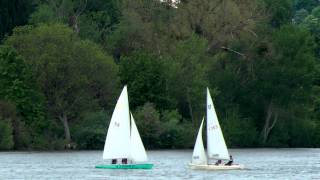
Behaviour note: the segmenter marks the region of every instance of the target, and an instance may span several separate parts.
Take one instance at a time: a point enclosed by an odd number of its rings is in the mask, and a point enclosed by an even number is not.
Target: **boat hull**
[[[216,165],[212,164],[206,165],[199,165],[190,163],[189,166],[191,169],[206,170],[239,170],[244,169],[244,166],[242,165],[237,164],[229,165]]]
[[[153,168],[153,164],[109,164],[105,165],[99,165],[95,166],[95,168],[104,169],[151,169]]]

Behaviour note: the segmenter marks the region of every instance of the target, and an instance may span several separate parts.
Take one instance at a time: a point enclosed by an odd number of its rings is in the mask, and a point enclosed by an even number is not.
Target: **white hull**
[[[228,166],[230,165],[216,165],[212,164],[204,165],[199,165],[190,163],[189,166],[191,169],[206,170],[239,170],[244,169],[244,166],[243,165],[235,164]]]

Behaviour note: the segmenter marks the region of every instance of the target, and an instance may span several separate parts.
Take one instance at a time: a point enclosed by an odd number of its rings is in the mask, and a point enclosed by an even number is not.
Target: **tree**
[[[308,11],[310,11],[317,6],[319,6],[320,4],[318,0],[295,0],[294,2],[294,6],[296,10],[299,10],[304,9]]]
[[[142,49],[153,54],[162,55],[166,52],[170,51],[171,46],[172,47],[174,39],[172,38],[172,34],[169,27],[174,23],[172,20],[173,14],[173,8],[169,8],[163,3],[157,0],[124,0],[121,4],[121,16],[119,19],[119,23],[114,26],[115,27],[113,32],[111,32],[105,43],[108,49],[114,56],[118,60],[121,56],[125,56],[135,51]]]
[[[89,0],[91,1],[83,0],[79,1],[67,0],[60,0],[56,1],[51,0],[40,3],[35,12],[31,14],[29,21],[31,24],[60,22],[61,23],[67,24],[84,39],[89,39],[102,44],[105,40],[107,35],[109,35],[111,31],[118,22],[119,21],[120,13],[119,7],[120,1],[110,0],[106,1],[100,0]]]
[[[161,143],[160,148],[166,148],[164,149],[173,148],[179,148],[184,149],[189,148],[193,148],[195,142],[194,142],[196,134],[198,130],[198,127],[196,127],[190,122],[185,122],[182,120],[182,116],[179,114],[177,110],[174,110],[170,111],[166,110],[161,113],[161,126],[163,129],[161,133],[159,138]]]
[[[27,23],[29,15],[31,14],[34,8],[35,2],[36,1],[30,0],[27,1],[23,0],[1,0],[0,5],[0,18],[1,16],[0,25],[0,40],[3,38],[6,33],[10,34],[12,30],[15,26],[24,25]]]
[[[37,84],[46,99],[46,104],[48,112],[48,116],[59,120],[64,127],[66,143],[70,143],[71,141],[69,122],[77,119],[80,113],[96,109],[100,105],[106,107],[107,105],[112,106],[114,88],[116,88],[117,78],[116,76],[117,68],[112,59],[103,53],[97,45],[88,41],[82,41],[73,33],[72,29],[60,24],[55,24],[47,25],[43,24],[35,27],[27,26],[15,29],[13,35],[7,39],[6,44],[13,46],[25,59],[25,63],[29,64],[35,74]]]
[[[248,119],[240,117],[239,114],[240,114],[236,108],[233,109],[231,108],[227,110],[225,119],[220,118],[222,123],[223,122],[222,126],[224,134],[226,141],[227,142],[229,147],[231,146],[236,147],[245,147],[256,146],[258,141],[258,133],[255,126],[254,127],[254,122],[252,119]]]
[[[161,133],[162,130],[160,124],[160,115],[158,111],[157,111],[152,103],[147,103],[144,104],[144,105],[137,109],[133,115],[136,121],[137,126],[139,130],[141,137],[146,147],[150,148],[154,148],[158,146],[159,144],[159,137]]]
[[[111,117],[107,115],[104,111],[98,111],[100,112],[95,112],[83,113],[80,118],[78,122],[71,128],[71,132],[73,132],[73,138],[77,143],[77,149],[103,149],[106,138],[106,125],[109,124],[109,121]]]
[[[80,15],[84,12],[85,9],[87,4],[87,0],[76,1],[70,0],[49,0],[47,1],[39,4],[36,11],[32,14],[29,21],[33,24],[42,23],[58,23],[56,22],[64,23],[68,24],[74,31],[78,33],[80,29],[79,28],[79,19]]]
[[[225,50],[230,48],[229,46],[232,41],[239,39],[244,35],[258,36],[254,31],[256,23],[255,22],[261,19],[262,15],[261,10],[258,6],[256,1],[244,0],[239,1],[231,0],[222,0],[218,1],[206,0],[195,0],[191,1],[182,1],[178,4],[177,13],[174,19],[172,26],[173,35],[176,35],[178,39],[188,37],[193,34],[196,34],[200,36],[205,37],[208,42],[209,50],[215,52],[218,50]]]
[[[286,24],[291,22],[293,16],[294,4],[293,0],[280,0],[282,1],[274,0],[264,0],[265,4],[265,9],[266,9],[270,19],[270,24],[274,27],[279,28],[281,25]]]
[[[200,119],[203,115],[204,106],[205,102],[205,91],[207,84],[207,79],[206,75],[207,71],[206,64],[208,59],[206,49],[207,51],[207,41],[204,39],[196,35],[192,35],[189,39],[179,42],[176,46],[175,50],[167,61],[167,72],[169,80],[169,91],[172,97],[175,97],[178,104],[179,109],[181,113],[184,117],[188,117],[196,124],[196,119]],[[214,90],[211,91],[214,97],[215,93]]]
[[[16,112],[12,104],[8,103],[9,102],[0,101],[0,149],[3,150],[9,150],[13,148],[14,146],[14,140],[13,133],[14,135],[13,125],[13,121],[16,121]]]
[[[30,71],[30,67],[27,65],[22,57],[18,55],[16,51],[12,48],[4,46],[0,46],[0,83],[2,88],[0,90],[0,99],[7,101],[13,102],[17,109],[18,114],[22,117],[26,124],[32,126],[38,124],[45,124],[44,119],[44,101],[43,96],[36,84],[34,77],[34,74]]]
[[[313,82],[315,75],[315,64],[314,51],[315,45],[312,36],[304,29],[295,27],[291,25],[280,27],[280,30],[275,32],[272,37],[274,40],[270,56],[258,62],[257,70],[257,83],[255,87],[261,98],[259,98],[264,107],[265,117],[264,124],[262,130],[263,141],[265,144],[271,131],[275,126],[279,119],[284,119],[285,118],[280,116],[289,116],[291,120],[293,120],[298,117],[293,116],[294,113],[285,113],[290,111],[290,105],[298,103],[306,105],[310,103],[310,95],[312,91]],[[298,114],[303,115],[303,112]]]
[[[0,83],[2,88],[0,90],[0,102],[3,101],[5,102],[0,104],[4,113],[9,114],[2,118],[11,124],[10,127],[13,131],[14,149],[26,149],[39,143],[34,138],[42,138],[48,133],[48,122],[45,118],[44,97],[36,83],[34,75],[29,66],[19,54],[11,47],[1,46],[0,49]]]
[[[162,59],[156,56],[143,52],[135,52],[128,56],[122,57],[119,64],[120,70],[119,74],[121,79],[122,84],[127,84],[129,87],[130,101],[133,108],[144,105],[147,102],[151,102],[160,110],[168,109],[174,106],[173,102],[171,102],[168,91],[167,74],[166,76],[165,65]]]
[[[270,137],[284,136],[286,132],[280,131],[281,126],[286,128],[297,121],[299,118],[308,119],[307,116],[311,101],[313,85],[316,73],[315,69],[314,44],[313,38],[306,29],[297,27],[293,25],[288,25],[280,28],[280,30],[270,31],[270,36],[266,35],[256,44],[250,50],[250,55],[245,58],[228,53],[220,53],[215,55],[208,65],[209,69],[208,73],[209,77],[210,86],[217,89],[218,93],[216,97],[217,109],[218,114],[222,114],[222,119],[229,119],[225,117],[231,109],[240,108],[236,115],[240,117],[237,123],[238,125],[242,124],[242,120],[247,119],[252,120],[257,130],[261,132],[262,138],[262,144],[266,145]],[[234,122],[222,121],[222,125],[232,126]],[[241,43],[242,47],[247,44]],[[301,105],[298,109],[297,104]]]
[[[14,144],[12,134],[12,126],[10,120],[4,119],[1,116],[0,119],[0,149],[3,150],[8,150],[12,149]]]
[[[306,28],[312,33],[315,38],[317,45],[317,53],[316,51],[318,58],[320,55],[320,20],[320,5],[312,10],[311,14],[305,17],[305,19],[301,22],[301,26],[305,27]]]
[[[305,18],[309,15],[308,11],[304,9],[303,9],[296,11],[294,18],[294,22],[298,24],[301,24]]]
[[[113,0],[107,0],[109,1],[101,0],[92,0],[87,2],[87,5],[84,13],[80,16],[79,23],[80,30],[79,33],[80,37],[84,38],[88,38],[97,42],[101,43],[105,47],[107,46],[106,41],[107,38],[115,28],[118,23],[121,16],[120,5],[121,7],[121,1]]]

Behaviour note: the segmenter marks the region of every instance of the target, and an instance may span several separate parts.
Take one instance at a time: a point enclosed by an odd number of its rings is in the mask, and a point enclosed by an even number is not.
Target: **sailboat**
[[[146,152],[133,117],[129,110],[129,104],[128,99],[127,86],[124,86],[113,113],[109,126],[107,134],[103,154],[103,160],[109,160],[109,164],[95,166],[96,168],[111,169],[151,169],[154,165],[150,163],[146,163],[148,160]]]
[[[245,166],[237,164],[228,165],[222,164],[217,165],[209,163],[209,160],[230,160],[229,152],[228,151],[223,135],[217,116],[215,110],[211,96],[208,87],[207,90],[207,132],[207,155],[204,148],[202,136],[202,132],[204,120],[203,118],[198,132],[196,141],[195,146],[193,152],[191,163],[189,165],[191,169],[217,170],[239,169],[243,169]]]

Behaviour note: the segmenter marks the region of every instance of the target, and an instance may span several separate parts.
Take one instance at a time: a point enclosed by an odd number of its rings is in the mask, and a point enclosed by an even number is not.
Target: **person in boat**
[[[122,160],[122,164],[128,164],[128,162],[127,158],[123,158]]]
[[[117,164],[117,159],[112,159],[111,165],[112,164]]]
[[[230,156],[230,160],[224,165],[231,166],[233,163],[233,159],[231,155]]]
[[[222,164],[222,160],[218,160],[215,164],[215,165],[219,165]]]

